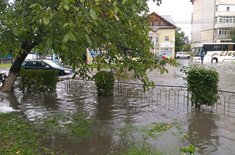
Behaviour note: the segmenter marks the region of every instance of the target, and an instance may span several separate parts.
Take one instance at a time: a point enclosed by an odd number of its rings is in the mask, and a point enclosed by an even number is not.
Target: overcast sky
[[[154,12],[153,11],[160,15],[170,15],[173,20],[174,21],[176,26],[180,28],[184,31],[185,35],[191,38],[191,21],[192,7],[192,3],[189,1],[191,0],[162,0],[162,4],[159,6],[155,6],[157,5],[152,2],[147,3],[149,4],[150,12]]]

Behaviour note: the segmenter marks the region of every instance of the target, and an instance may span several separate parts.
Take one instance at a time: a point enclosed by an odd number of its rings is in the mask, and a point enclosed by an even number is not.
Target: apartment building
[[[171,17],[169,16],[161,16],[154,12],[148,15],[148,19],[150,24],[151,30],[149,33],[149,37],[152,42],[153,47],[151,50],[154,54],[159,56],[164,55],[168,57],[169,58],[174,58],[175,52],[175,33],[176,27]]]
[[[235,28],[235,0],[191,0],[193,6],[192,23],[192,33],[191,40],[192,46],[194,46],[201,43],[210,42],[231,42],[230,32]]]

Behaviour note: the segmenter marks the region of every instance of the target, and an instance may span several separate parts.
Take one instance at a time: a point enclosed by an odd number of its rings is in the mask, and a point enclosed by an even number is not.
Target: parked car
[[[38,69],[49,70],[47,69],[51,70],[55,70],[58,71],[59,76],[72,74],[73,73],[72,69],[68,68],[67,68],[63,66],[59,63],[51,60],[47,60],[41,59],[39,60],[25,60],[22,64],[22,68],[27,69]]]
[[[190,54],[187,52],[177,52],[176,54],[176,58],[190,58]]]

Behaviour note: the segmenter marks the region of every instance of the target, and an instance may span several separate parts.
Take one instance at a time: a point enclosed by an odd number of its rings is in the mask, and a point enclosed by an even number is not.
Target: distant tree
[[[176,29],[175,38],[175,51],[177,52],[183,50],[188,50],[190,49],[189,45],[189,41],[187,36],[185,36],[185,33],[179,28]]]
[[[191,45],[192,44],[188,43],[184,45],[182,49],[182,51],[190,51],[191,47]]]
[[[90,70],[89,66],[83,61],[84,55],[87,48],[94,50],[98,50],[102,52],[101,56],[96,59],[96,64],[108,64],[115,63],[120,65],[114,69],[122,71],[124,67],[134,71],[136,77],[140,79],[143,83],[147,85],[151,83],[146,75],[146,71],[157,67],[153,55],[150,51],[151,44],[148,38],[149,27],[146,18],[148,10],[147,0],[122,0],[68,0],[16,0],[11,4],[6,0],[1,0],[0,5],[0,51],[13,51],[15,58],[13,63],[9,71],[8,77],[2,89],[4,91],[12,91],[13,85],[20,70],[21,65],[27,56],[32,50],[36,50],[45,53],[52,50],[56,53],[58,53],[64,62],[68,63],[75,68],[79,68],[81,75],[86,75]],[[162,0],[151,0],[159,4]],[[108,62],[102,57],[109,58]]]
[[[235,42],[235,27],[231,32],[231,36],[232,42]]]

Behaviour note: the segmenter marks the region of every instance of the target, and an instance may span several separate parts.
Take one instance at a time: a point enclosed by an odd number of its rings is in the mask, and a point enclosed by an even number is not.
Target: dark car
[[[22,68],[25,69],[37,69],[50,70],[54,70],[58,71],[59,76],[68,75],[73,73],[72,69],[68,68],[65,67],[61,65],[61,64],[51,60],[25,60],[22,64]]]

